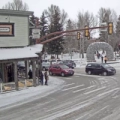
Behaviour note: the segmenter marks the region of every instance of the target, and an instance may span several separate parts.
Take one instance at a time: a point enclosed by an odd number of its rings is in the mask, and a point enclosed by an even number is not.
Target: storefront
[[[36,53],[41,52],[43,48],[43,45],[42,45],[38,44],[40,45],[35,45],[27,47],[21,48],[14,48],[0,49],[0,77],[1,78],[3,83],[14,82],[15,82],[17,88],[18,86],[18,68],[17,66],[19,61],[24,61],[25,63],[25,73],[27,79],[29,68],[29,67],[27,63],[29,62],[27,61],[31,61],[32,65],[32,70],[33,76],[34,86],[36,86],[36,64],[38,60],[39,57],[38,56]]]
[[[18,11],[14,10],[0,9],[0,77],[3,83],[14,82],[15,82],[16,88],[17,90],[18,88],[18,61],[24,61],[26,66],[25,65],[26,70],[25,73],[27,79],[28,69],[28,61],[32,61],[32,66],[34,86],[35,86],[36,82],[36,76],[35,72],[36,70],[36,66],[35,64],[38,59],[38,55],[35,53],[40,53],[42,50],[43,45],[39,45],[29,46],[30,45],[29,34],[29,16],[32,16],[34,12],[30,11]]]

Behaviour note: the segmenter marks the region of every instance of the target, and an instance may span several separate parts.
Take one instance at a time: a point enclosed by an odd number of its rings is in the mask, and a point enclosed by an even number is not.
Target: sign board
[[[14,36],[14,23],[0,23],[0,36]]]
[[[40,37],[40,29],[32,29],[32,35],[33,39],[39,39]]]
[[[100,28],[101,33],[102,32],[106,32],[107,31],[107,27],[105,28]],[[103,23],[101,23],[100,27],[108,26],[107,25],[107,23],[105,22]]]

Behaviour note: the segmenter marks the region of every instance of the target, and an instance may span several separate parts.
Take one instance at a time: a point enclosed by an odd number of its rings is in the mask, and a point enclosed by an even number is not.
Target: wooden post
[[[18,82],[17,69],[17,62],[14,62],[14,74],[15,86],[16,90],[20,89],[18,87]]]
[[[36,77],[38,78],[37,81],[37,86],[39,82],[39,63],[37,58],[36,63],[36,67],[37,65],[36,72]]]
[[[42,52],[40,52],[39,57],[39,69],[41,73],[42,70]]]
[[[4,77],[2,77],[4,84],[6,81],[5,82],[4,70],[4,63],[2,63],[2,76]]]
[[[36,86],[36,69],[35,60],[32,60],[32,68],[33,80],[33,84],[35,88]]]
[[[25,61],[25,76],[27,80],[28,78],[29,66],[29,61]]]

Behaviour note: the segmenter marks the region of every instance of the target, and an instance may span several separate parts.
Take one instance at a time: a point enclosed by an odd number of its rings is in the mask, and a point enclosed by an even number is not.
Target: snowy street
[[[120,63],[115,63],[117,64],[111,64],[111,66],[115,67],[117,71],[117,74],[113,76],[102,76],[90,75],[86,75],[84,71],[84,67],[78,68],[75,69],[76,72],[74,76],[70,77],[63,77],[55,76],[51,77],[49,82],[49,86],[41,86],[34,88],[29,88],[29,90],[24,90],[13,93],[1,94],[0,97],[0,120],[34,120],[60,120],[58,119],[65,120],[119,120],[120,118],[120,107],[119,103],[120,99],[120,80],[119,82]],[[13,104],[12,103],[14,102],[17,101],[17,103]],[[19,101],[21,98],[21,102]],[[6,106],[7,104],[8,102],[8,106]]]
[[[97,2],[94,0],[91,1],[87,0],[80,1],[78,0],[74,1],[62,0],[46,0],[42,1],[38,0],[1,0],[0,9],[0,120],[120,120],[120,13],[119,6],[120,0],[107,1],[99,0]]]

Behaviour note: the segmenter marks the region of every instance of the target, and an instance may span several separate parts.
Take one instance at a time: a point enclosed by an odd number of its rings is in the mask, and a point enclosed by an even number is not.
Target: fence
[[[1,93],[4,92],[12,91],[16,90],[15,87],[15,82],[7,83],[2,83],[1,81],[0,86],[0,91]],[[27,79],[23,80],[19,80],[18,82],[18,85],[19,89],[24,89],[28,87],[32,87],[33,85],[33,79]]]

